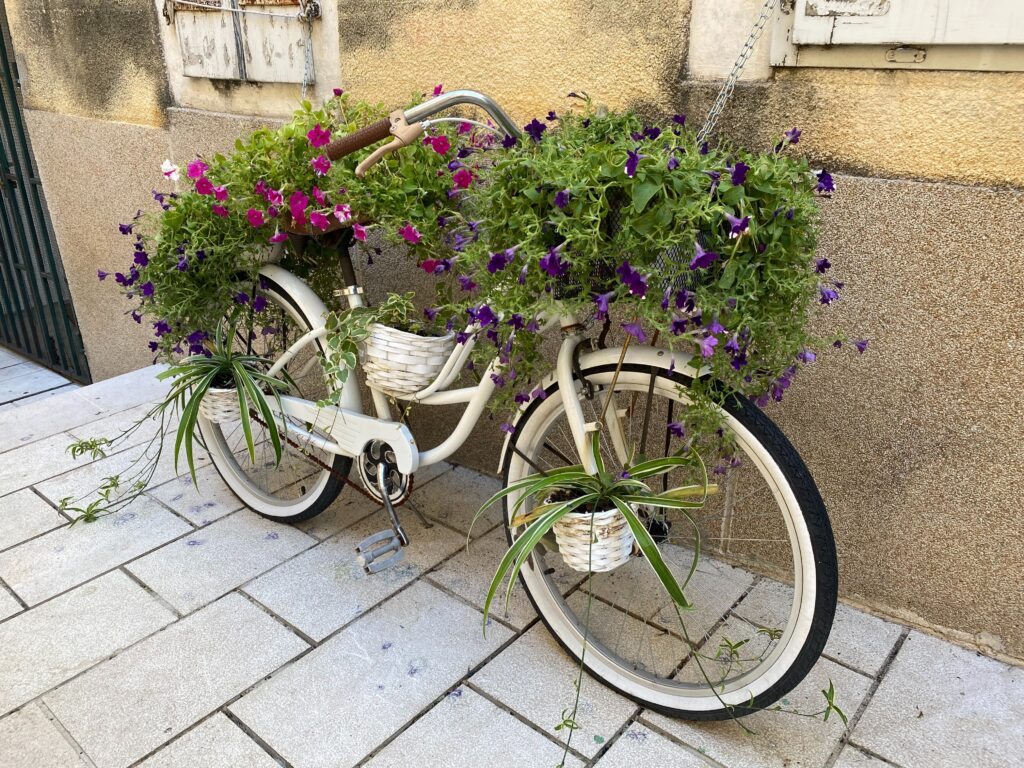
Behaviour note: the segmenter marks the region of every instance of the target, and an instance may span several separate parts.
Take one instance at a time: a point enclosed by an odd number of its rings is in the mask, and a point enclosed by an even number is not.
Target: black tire
[[[772,705],[798,685],[817,662],[828,640],[836,609],[838,590],[838,566],[832,529],[821,495],[806,465],[788,439],[769,417],[748,400],[734,396],[725,401],[724,408],[754,434],[782,470],[800,505],[810,535],[816,569],[816,598],[811,630],[793,663],[779,680],[754,700],[750,706],[734,706],[713,710],[697,711],[659,706],[643,700],[605,680],[585,663],[588,674],[616,692],[651,710],[674,718],[701,721],[723,720],[755,713]],[[542,403],[535,398],[520,416],[515,433],[510,438],[502,457],[502,476],[504,485],[509,484],[509,467],[519,435],[524,432],[518,426],[524,424]],[[520,582],[542,622],[563,649],[578,662],[580,658],[555,632],[522,574]],[[658,370],[658,375],[688,388],[692,380],[677,371],[669,372],[667,368]],[[614,371],[615,364],[582,369],[583,376]],[[509,546],[514,541],[509,523],[508,499],[505,503],[505,530]],[[651,372],[651,367],[626,363],[622,370],[643,373]],[[557,396],[558,384],[554,382],[546,388],[548,397]]]
[[[296,523],[311,519],[321,513],[336,500],[345,485],[353,463],[352,458],[335,454],[331,467],[332,471],[321,493],[302,512],[287,516],[277,516],[264,513],[253,507],[248,507],[261,516],[282,523]],[[263,294],[271,295],[283,302],[287,303],[302,320],[308,328],[313,328],[312,324],[297,302],[290,296],[282,286],[269,277],[260,276],[267,288],[261,290]],[[231,481],[216,461],[211,461],[228,487],[232,487]],[[319,339],[317,344],[322,354],[325,350]],[[239,497],[244,503],[245,498]]]

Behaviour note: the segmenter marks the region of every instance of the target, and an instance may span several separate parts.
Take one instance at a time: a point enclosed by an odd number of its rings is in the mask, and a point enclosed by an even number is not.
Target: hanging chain
[[[754,25],[729,75],[718,94],[716,99],[706,119],[697,136],[699,142],[706,140],[713,130],[727,103],[732,95],[742,70],[750,58],[768,20],[772,17],[777,0],[766,0]]]
[[[300,0],[300,9],[297,20],[302,24],[304,32],[304,69],[301,87],[301,98],[305,99],[308,86],[314,82],[315,76],[313,67],[312,34],[313,19],[318,18],[321,13],[319,3],[314,0]]]

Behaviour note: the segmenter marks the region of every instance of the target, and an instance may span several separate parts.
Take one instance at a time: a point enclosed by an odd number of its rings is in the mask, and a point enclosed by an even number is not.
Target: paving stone
[[[861,751],[849,743],[843,750],[833,768],[891,768],[891,764],[878,759],[867,754]]]
[[[315,544],[315,540],[292,527],[265,519],[248,510],[242,510],[152,552],[127,566],[131,572],[182,613],[188,613],[212,601],[243,583]]]
[[[417,470],[414,476],[414,495],[416,489],[445,473],[453,470],[453,465],[447,462],[442,461],[421,468]]]
[[[510,631],[493,623],[485,638],[481,632],[480,613],[421,581],[359,620],[237,701],[229,709],[296,768],[353,766],[509,638]]]
[[[328,538],[370,514],[383,509],[380,505],[360,493],[354,488],[345,487],[335,501],[325,510],[310,520],[295,524],[299,529],[308,534],[322,540]],[[412,512],[399,508],[399,513],[408,518]],[[380,511],[380,520],[384,519],[384,513]]]
[[[87,458],[73,459],[67,451],[68,445],[74,441],[74,437],[64,432],[14,449],[4,454],[4,460],[0,464],[0,493],[5,495],[73,469],[88,462]]]
[[[44,697],[44,701],[99,768],[124,768],[166,742],[309,647],[301,639],[243,597],[233,593],[182,620],[94,668]]]
[[[9,349],[0,346],[0,368],[4,368],[29,362],[28,359]]]
[[[21,705],[173,621],[175,616],[121,572],[114,571],[0,624],[0,715]]]
[[[563,739],[566,732],[553,730],[563,721],[563,711],[572,708],[576,693],[574,685],[579,672],[579,665],[566,654],[542,625],[537,625],[518,639],[470,679],[473,683],[556,738]],[[605,741],[611,738],[637,709],[635,704],[607,688],[589,676],[584,675],[577,720],[580,728],[573,733],[572,746],[589,757],[597,753]]]
[[[23,610],[21,604],[11,595],[4,588],[0,587],[0,622]]]
[[[501,488],[501,482],[496,478],[458,466],[450,472],[444,473],[425,485],[418,491],[414,488],[413,501],[425,515],[463,532],[469,532],[473,518],[484,502]],[[473,526],[473,537],[483,535],[500,522],[503,514],[500,504],[495,504]]]
[[[877,675],[899,637],[903,628],[899,625],[878,618],[839,603],[830,636],[824,652],[828,656],[851,666],[872,676]],[[785,626],[793,598],[793,588],[770,579],[764,579],[755,586],[735,610],[736,614],[763,626],[778,628]]]
[[[169,366],[161,364],[146,367],[84,387],[78,393],[88,401],[108,411],[122,411],[137,405],[159,401],[169,390],[170,386],[168,382],[162,382],[155,378]]]
[[[640,724],[633,724],[616,741],[605,755],[594,764],[600,768],[636,768],[640,766],[672,766],[672,768],[710,768],[711,763],[703,759],[692,750],[677,744]]]
[[[28,360],[23,360],[6,365],[0,364],[0,383],[5,382],[11,379],[36,371],[45,370],[40,366]]]
[[[12,375],[8,378],[0,380],[0,401],[4,402],[35,394],[67,384],[68,379],[52,371],[34,365],[30,365],[17,371],[17,375]]]
[[[382,529],[385,519],[384,512],[349,528],[246,585],[244,591],[315,640],[319,640],[372,608],[465,544],[462,536],[438,524],[425,530],[414,517],[406,516],[404,523],[411,540],[403,561],[391,568],[368,576],[356,560],[355,546],[365,537]]]
[[[279,764],[227,717],[221,713],[216,713],[205,721],[139,764],[139,768],[279,768]]]
[[[31,396],[25,397],[3,404],[0,409],[13,408],[19,408],[29,404],[70,392],[81,388],[81,385],[69,382],[68,384],[36,394]]]
[[[85,768],[88,764],[80,758],[78,752],[38,706],[33,704],[0,720],[0,768]]]
[[[1020,766],[1024,743],[1024,671],[924,634],[912,632],[908,636],[864,713],[855,731],[854,741],[882,757],[908,767],[944,768],[969,764],[994,768]]]
[[[68,523],[66,519],[30,489],[25,489],[0,498],[0,551],[23,541]]]
[[[646,711],[641,718],[660,728],[715,761],[730,768],[817,768],[823,766],[845,732],[845,725],[834,714],[826,724],[822,720],[774,712],[762,712],[743,718],[743,724],[755,732],[749,733],[730,720],[711,722],[693,722],[673,719]],[[868,693],[871,683],[868,678],[828,660],[821,660],[797,687],[779,702],[785,706],[803,712],[819,712],[823,699],[821,690],[826,689],[831,678],[837,690],[836,703],[851,717]]]
[[[145,451],[151,456],[158,450],[158,446],[146,447],[139,445],[126,448],[121,452],[75,468],[49,479],[32,483],[37,491],[52,502],[57,503],[65,497],[90,501],[96,497],[95,491],[108,476],[120,475],[122,487],[127,490],[133,483],[137,475],[145,469],[147,461]],[[148,485],[154,487],[165,483],[181,475],[188,475],[188,469],[183,455],[180,460],[179,471],[174,468],[173,443],[160,454],[158,465]],[[205,451],[198,451],[195,457],[195,466],[197,471],[211,462]],[[67,442],[59,449],[65,451]]]
[[[441,585],[483,609],[488,588],[498,564],[508,548],[507,540],[503,529],[500,527],[475,540],[471,544],[430,574],[429,579]],[[505,609],[505,585],[501,587],[491,607],[492,614],[521,629],[537,616],[521,585],[517,583],[514,588],[507,613]]]
[[[89,523],[79,523],[54,530],[0,554],[0,577],[28,604],[33,605],[102,573],[192,530],[188,524],[152,500],[140,498],[121,511]]]
[[[367,768],[461,768],[471,765],[510,768],[532,768],[557,765],[562,759],[563,749],[469,688],[460,687],[450,693],[367,763]],[[569,754],[565,766],[583,766],[580,761]]]
[[[156,487],[152,487],[145,492],[198,526],[204,526],[230,513],[242,508],[244,504],[223,481],[215,467],[212,464],[196,471],[197,486],[188,473]]]
[[[84,398],[80,393],[82,388],[65,394],[56,395],[45,400],[33,402],[0,413],[0,452],[4,452],[62,432],[68,429],[103,417],[109,411]]]

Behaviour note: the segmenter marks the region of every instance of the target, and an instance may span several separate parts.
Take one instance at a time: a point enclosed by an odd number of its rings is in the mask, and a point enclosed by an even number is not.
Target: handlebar
[[[331,142],[326,151],[328,158],[334,161],[379,142],[396,132],[403,122],[409,126],[420,122],[446,109],[463,104],[467,104],[479,107],[489,114],[505,133],[519,138],[521,131],[497,103],[482,93],[462,89],[437,96],[404,112],[403,119],[396,122],[399,112],[392,115],[391,119],[383,119]],[[387,146],[389,152],[409,143],[396,134],[395,140]],[[373,157],[373,163],[386,153],[379,150]],[[363,172],[371,163],[360,164]]]

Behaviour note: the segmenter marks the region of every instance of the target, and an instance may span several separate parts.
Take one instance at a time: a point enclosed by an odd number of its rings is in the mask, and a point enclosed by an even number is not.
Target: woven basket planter
[[[369,335],[363,345],[363,367],[368,385],[396,397],[406,396],[422,390],[434,381],[448,360],[454,347],[454,332],[442,337],[426,337],[377,324],[370,324]]]
[[[592,513],[572,512],[559,519],[553,527],[559,551],[566,565],[574,570],[582,572],[605,572],[613,570],[629,561],[633,550],[634,536],[624,516],[617,509]]]
[[[223,423],[240,418],[240,409],[237,389],[231,388],[227,389],[210,387],[202,398],[199,405],[200,416],[213,423]]]

